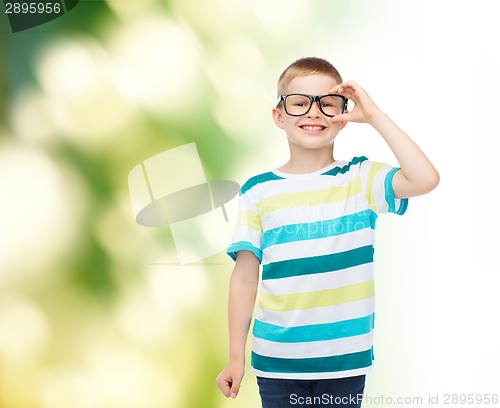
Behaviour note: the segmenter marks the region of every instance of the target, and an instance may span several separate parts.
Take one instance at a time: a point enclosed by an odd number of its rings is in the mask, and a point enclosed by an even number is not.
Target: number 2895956
[[[6,8],[6,14],[51,14],[53,13],[58,14],[62,11],[60,2],[49,3],[37,2],[27,2],[19,3],[20,2],[11,3],[9,2],[5,4]]]

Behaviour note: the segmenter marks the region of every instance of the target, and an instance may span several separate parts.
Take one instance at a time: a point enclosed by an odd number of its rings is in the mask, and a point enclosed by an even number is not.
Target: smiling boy
[[[277,408],[294,406],[294,399],[317,401],[319,406],[359,407],[365,384],[365,375],[373,369],[374,285],[373,260],[375,223],[378,215],[386,213],[404,214],[410,197],[428,193],[439,184],[439,174],[418,146],[378,107],[361,87],[353,81],[343,82],[339,72],[328,62],[319,58],[303,58],[291,64],[281,75],[278,82],[278,101],[272,112],[274,123],[286,132],[291,158],[279,168],[250,178],[240,189],[239,219],[227,252],[236,262],[230,281],[229,304],[229,361],[215,382],[226,397],[236,398],[244,374],[245,346],[254,308],[259,279],[259,267],[262,262],[262,278],[259,303],[254,322],[252,344],[252,372],[256,375],[263,407]],[[376,129],[391,149],[399,163],[399,168],[358,156],[348,161],[334,159],[334,140],[348,122],[367,123]],[[347,98],[355,103],[352,112],[347,111]]]

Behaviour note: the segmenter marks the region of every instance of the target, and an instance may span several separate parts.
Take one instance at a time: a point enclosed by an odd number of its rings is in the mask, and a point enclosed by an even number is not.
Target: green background
[[[13,35],[2,10],[0,36],[0,408],[259,407],[255,378],[248,372],[237,400],[225,400],[215,385],[215,377],[224,366],[227,354],[226,301],[232,262],[223,252],[196,264],[179,266],[169,229],[148,229],[135,223],[128,194],[128,171],[146,158],[180,145],[195,142],[208,179],[244,182],[249,176],[282,165],[287,159],[286,138],[270,121],[277,77],[288,64],[299,57],[314,55],[330,60],[345,78],[357,81],[388,114],[422,147],[441,173],[441,186],[429,196],[412,199],[405,217],[381,217],[377,227],[377,322],[374,372],[368,378],[366,406],[398,405],[403,406],[445,406],[446,393],[500,394],[499,310],[499,254],[495,237],[500,226],[498,175],[498,59],[495,41],[499,33],[495,10],[488,1],[255,0],[171,1],[81,1],[71,12],[46,24]],[[335,144],[336,159],[363,154],[373,159],[397,164],[391,152],[372,128],[349,123]],[[438,396],[439,404],[429,403],[429,396]],[[422,403],[409,402],[413,397],[422,398]],[[409,400],[395,404],[398,396]]]

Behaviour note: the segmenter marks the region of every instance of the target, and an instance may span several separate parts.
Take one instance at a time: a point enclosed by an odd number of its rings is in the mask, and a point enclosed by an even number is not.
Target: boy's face
[[[308,149],[315,149],[330,146],[341,129],[345,126],[346,122],[336,123],[331,123],[331,118],[323,114],[318,105],[315,101],[308,112],[302,116],[291,116],[286,113],[282,102],[278,107],[273,109],[273,120],[278,127],[285,130],[289,143],[297,147]],[[314,96],[326,95],[332,87],[339,84],[336,80],[328,75],[320,74],[313,74],[294,78],[282,93],[284,94],[299,93]]]

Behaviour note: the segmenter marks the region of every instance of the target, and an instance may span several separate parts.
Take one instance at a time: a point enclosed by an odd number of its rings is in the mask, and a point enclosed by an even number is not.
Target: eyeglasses
[[[286,94],[280,96],[277,101],[276,108],[283,101],[285,112],[291,116],[301,116],[307,114],[311,109],[313,102],[317,102],[319,108],[322,113],[327,116],[332,117],[336,115],[344,113],[347,108],[348,99],[341,95],[334,94],[330,94],[319,96],[314,96],[303,94]]]

